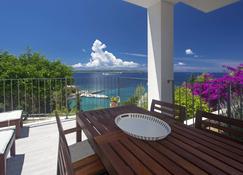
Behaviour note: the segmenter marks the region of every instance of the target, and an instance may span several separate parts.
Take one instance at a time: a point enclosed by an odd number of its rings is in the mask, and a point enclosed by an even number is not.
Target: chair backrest
[[[65,136],[63,128],[59,117],[56,111],[56,119],[59,133],[59,137],[58,154],[58,160],[57,165],[58,171],[58,175],[74,175],[71,159],[71,157],[69,149]]]
[[[156,100],[152,100],[151,107],[151,112],[155,112],[163,114],[165,116],[170,117],[174,119],[178,120],[182,122],[185,120],[186,120],[186,111],[185,107],[174,104],[169,103],[161,101]]]
[[[238,141],[243,143],[243,120],[241,120],[230,118],[223,116],[201,111],[198,111],[197,110],[195,127],[202,130],[205,130],[211,133],[225,137],[231,139]]]

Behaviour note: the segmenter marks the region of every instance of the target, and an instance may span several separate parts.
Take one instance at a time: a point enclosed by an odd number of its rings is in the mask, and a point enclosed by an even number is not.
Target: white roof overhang
[[[136,5],[141,6],[145,8],[148,8],[153,5],[159,2],[160,1],[165,1],[170,2],[174,4],[181,2],[182,3],[186,4],[190,6],[206,13],[210,12],[223,7],[234,3],[240,1],[238,0],[124,0],[127,2],[132,3]]]

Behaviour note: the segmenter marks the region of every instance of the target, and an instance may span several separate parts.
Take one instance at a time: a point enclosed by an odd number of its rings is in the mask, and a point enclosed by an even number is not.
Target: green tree
[[[71,78],[72,76],[72,68],[63,64],[58,60],[53,61],[49,61],[45,56],[43,56],[36,52],[32,53],[33,52],[29,51],[18,57],[14,55],[9,54],[8,52],[0,52],[0,78],[10,79],[23,78]]]
[[[66,83],[64,77],[72,82],[72,71],[71,67],[62,64],[59,60],[51,61],[44,56],[37,52],[32,52],[30,48],[23,55],[17,56],[11,54],[7,52],[0,52],[0,102],[4,104],[2,108],[8,110],[19,108],[29,112],[42,112],[47,111],[51,112],[55,107],[53,102],[51,98],[58,93],[61,100],[60,105],[65,104],[64,99],[65,92],[63,88]]]

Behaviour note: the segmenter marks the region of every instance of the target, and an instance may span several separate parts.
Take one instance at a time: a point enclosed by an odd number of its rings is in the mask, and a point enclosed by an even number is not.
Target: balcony
[[[88,139],[92,147],[110,174],[231,174],[243,174],[243,157],[242,138],[236,136],[242,136],[243,105],[242,88],[242,83],[225,82],[225,84],[209,83],[205,84],[188,82],[179,87],[174,81],[173,70],[173,10],[176,3],[181,2],[207,13],[238,1],[236,0],[207,0],[203,1],[199,0],[152,0],[126,0],[129,2],[147,8],[148,16],[148,79],[117,76],[101,78],[77,78],[73,79],[59,78],[51,78],[0,79],[0,112],[23,110],[24,127],[20,131],[20,136],[16,141],[16,156],[7,159],[7,173],[11,175],[28,174],[57,174],[57,155],[62,153],[58,147],[58,132],[53,112],[58,112],[62,117],[62,124],[67,128],[77,125],[83,132],[82,139]],[[154,142],[142,141],[124,134],[114,123],[114,117],[126,112],[141,113],[145,115],[152,115],[156,117],[156,121],[165,120],[171,127],[172,131],[165,140]],[[148,111],[152,99],[162,100],[171,104],[176,104],[185,107],[185,120],[181,123],[168,117],[164,114]],[[80,131],[68,137],[69,144],[80,141]],[[223,91],[208,90],[209,86],[220,89],[220,85],[224,87]],[[198,110],[200,114],[204,112],[208,112],[207,116],[195,118]],[[221,118],[211,114],[222,114]],[[8,119],[4,124],[10,125],[11,123]],[[229,139],[233,134],[235,141]],[[236,129],[234,125],[241,127]],[[77,112],[76,120],[74,119]]]

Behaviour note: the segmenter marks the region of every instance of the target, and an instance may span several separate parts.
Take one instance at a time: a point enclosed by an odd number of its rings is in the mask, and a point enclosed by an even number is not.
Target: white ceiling
[[[170,2],[175,4],[179,2],[186,4],[192,7],[202,11],[206,13],[209,12],[210,12],[228,5],[240,1],[238,0],[124,0],[127,2],[135,4],[141,6],[145,8],[147,8],[160,1],[165,1]]]

